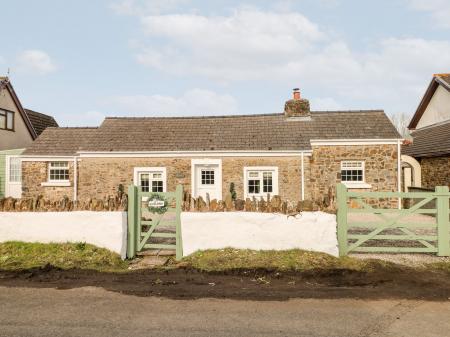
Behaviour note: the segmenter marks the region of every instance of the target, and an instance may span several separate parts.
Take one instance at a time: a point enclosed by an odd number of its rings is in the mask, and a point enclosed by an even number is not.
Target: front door
[[[16,156],[6,156],[6,165],[5,169],[6,173],[5,194],[6,197],[21,198],[22,194],[22,184],[21,177],[22,179],[21,168],[21,162],[20,157]]]
[[[210,200],[216,199],[221,201],[221,188],[220,183],[221,175],[219,171],[219,165],[215,164],[204,164],[200,165],[196,165],[195,168],[195,193],[194,193],[196,197],[201,196],[206,201],[206,195],[209,194]]]

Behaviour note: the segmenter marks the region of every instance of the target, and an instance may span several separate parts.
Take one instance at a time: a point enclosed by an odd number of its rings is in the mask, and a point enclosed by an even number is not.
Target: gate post
[[[183,186],[181,185],[177,185],[176,190],[176,260],[181,260],[183,256],[182,234],[181,231],[181,213],[183,198]]]
[[[131,184],[128,188],[128,224],[127,247],[127,258],[131,259],[135,257],[136,251],[136,224],[137,194],[137,187]]]
[[[347,189],[345,185],[340,182],[337,186],[337,234],[339,250],[339,256],[343,256],[347,255],[348,245],[347,230],[348,232],[347,223]]]
[[[449,190],[448,186],[437,186],[435,189],[437,214],[437,218],[436,220],[438,229],[438,256],[450,256],[450,237],[449,233],[450,229],[449,222]]]

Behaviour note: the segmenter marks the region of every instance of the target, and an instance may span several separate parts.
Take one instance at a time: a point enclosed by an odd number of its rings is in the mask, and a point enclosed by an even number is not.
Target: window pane
[[[248,176],[250,178],[255,178],[259,177],[259,172],[255,171],[249,171]]]
[[[0,129],[5,129],[6,127],[6,116],[1,114],[0,112]]]
[[[140,173],[140,182],[141,190],[144,192],[149,192],[149,174],[145,173],[146,174],[142,173],[141,175]]]
[[[163,192],[163,181],[152,181],[152,192]]]
[[[51,162],[50,164],[51,168],[68,168],[68,163],[66,162]]]
[[[11,112],[7,112],[6,129],[12,130],[13,128],[13,122],[14,114]]]
[[[271,193],[273,192],[272,173],[273,172],[263,172],[263,192],[266,193]]]
[[[260,180],[253,180],[253,179],[248,181],[248,193],[251,194],[259,194],[260,192]]]
[[[12,182],[20,182],[21,180],[21,165],[20,158],[10,158],[9,177],[9,181]]]
[[[358,182],[359,181],[363,181],[363,172],[360,168],[360,170],[345,170],[345,169],[341,171],[341,180],[344,181],[354,181]]]
[[[213,185],[214,183],[214,175],[215,171],[213,170],[201,170],[201,184],[204,185]]]

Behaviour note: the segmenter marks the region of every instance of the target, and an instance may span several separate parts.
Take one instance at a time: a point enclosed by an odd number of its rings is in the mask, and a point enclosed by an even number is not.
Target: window
[[[0,109],[0,129],[9,130],[14,130],[14,112],[4,110]]]
[[[244,168],[244,172],[246,181],[246,197],[258,196],[262,196],[264,197],[268,194],[278,194],[278,168],[266,167],[259,167],[251,168],[253,167]]]
[[[143,192],[164,192],[164,187],[162,177],[162,173],[154,173],[148,172],[150,173],[140,173],[140,185]]]
[[[359,183],[364,182],[364,162],[362,161],[345,161],[341,162],[341,182],[355,183]]]
[[[215,172],[214,170],[202,169],[201,172],[201,184],[204,185],[214,185],[215,177]]]
[[[160,168],[155,167],[155,168],[134,168],[135,174],[135,184],[141,188],[142,192],[165,192],[165,187],[166,173],[165,168]]]
[[[65,181],[65,182],[69,181],[69,167],[68,162],[50,162],[49,165],[49,182],[60,182]]]
[[[20,158],[16,157],[10,157],[9,160],[9,182],[15,183],[20,183],[21,181],[21,163]]]

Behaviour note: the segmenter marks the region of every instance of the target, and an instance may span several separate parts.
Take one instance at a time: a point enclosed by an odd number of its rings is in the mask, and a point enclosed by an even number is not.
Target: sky
[[[98,126],[105,116],[173,116],[278,113],[283,111],[285,101],[292,96],[292,88],[299,87],[303,97],[310,100],[312,110],[384,109],[387,114],[413,114],[434,73],[450,73],[450,0],[380,0],[376,1],[348,0],[211,1],[189,0],[87,0],[70,1],[49,0],[0,0],[3,33],[0,38],[0,77],[8,72],[14,87],[24,107],[53,115],[61,126]]]

